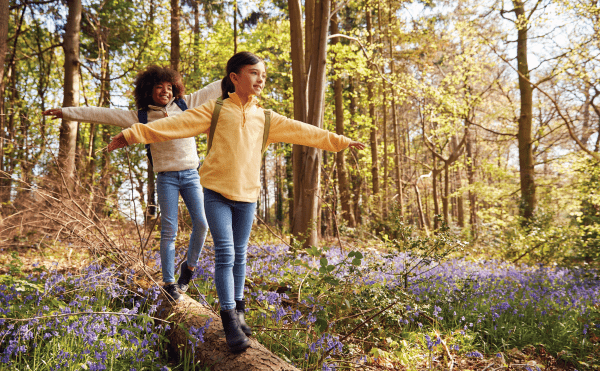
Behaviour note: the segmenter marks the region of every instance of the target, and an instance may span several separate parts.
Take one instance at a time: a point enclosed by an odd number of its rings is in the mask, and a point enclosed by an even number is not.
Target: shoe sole
[[[239,353],[244,351],[250,347],[250,341],[246,341],[236,346],[229,346],[230,351],[233,353]]]

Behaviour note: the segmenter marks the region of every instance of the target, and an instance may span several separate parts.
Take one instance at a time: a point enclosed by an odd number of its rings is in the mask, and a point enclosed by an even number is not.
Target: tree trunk
[[[520,0],[513,0],[514,10],[518,23],[523,23],[518,27],[517,48],[517,59],[519,75],[520,107],[520,115],[518,119],[518,139],[521,191],[521,197],[520,214],[524,219],[524,223],[528,224],[533,217],[536,204],[536,191],[532,142],[532,121],[533,89],[529,81],[528,54],[527,48],[529,24],[524,21],[525,17],[524,3]]]
[[[4,76],[6,56],[8,49],[8,29],[10,13],[9,8],[9,0],[0,0],[0,170],[4,170],[4,151],[5,143],[4,132],[6,125],[5,114],[4,95],[5,91]],[[7,201],[10,193],[5,186],[7,182],[5,179],[0,178],[0,203],[3,203]]]
[[[432,180],[432,195],[434,203],[434,228],[436,231],[439,227],[439,218],[437,217],[440,213],[439,201],[438,194],[438,175],[440,171],[435,169],[436,162],[435,157],[433,161]]]
[[[419,216],[419,220],[421,227],[426,233],[426,235],[429,235],[429,231],[428,224],[425,219],[422,204],[420,193],[418,186],[418,183],[415,183],[414,187],[417,201],[418,212]]]
[[[442,198],[443,214],[443,219],[446,224],[449,225],[449,161],[444,161],[444,182],[443,186],[444,186]]]
[[[81,0],[67,0],[68,13],[63,45],[65,56],[64,71],[65,69],[63,107],[75,107],[79,105],[79,45],[82,8]],[[59,169],[62,173],[69,188],[73,187],[75,165],[76,143],[78,126],[77,122],[62,120],[60,131],[58,163]]]
[[[171,45],[170,58],[171,68],[179,72],[180,54],[180,0],[171,0]]]
[[[456,198],[457,208],[457,220],[458,226],[462,228],[465,226],[464,217],[464,201],[463,194],[460,190],[462,187],[462,173],[459,168],[455,171],[456,180],[455,185],[457,190],[459,190],[459,192]]]
[[[360,205],[362,188],[362,179],[359,167],[360,152],[358,152],[355,161],[356,169],[355,173],[356,175],[352,185],[353,209],[355,225],[358,225],[362,223],[362,218]],[[356,120],[355,120],[357,108],[357,98],[354,94],[351,94],[349,105],[350,119],[350,124],[352,127],[356,127]],[[349,89],[351,93],[354,93],[355,89],[354,86],[354,80],[352,77],[350,80],[350,85]]]
[[[402,159],[400,153],[400,132],[397,117],[396,101],[395,96],[396,89],[392,86],[390,91],[391,99],[391,107],[394,143],[394,159],[396,180],[396,185],[398,201],[399,214],[400,220],[404,221],[404,199],[402,181]],[[393,33],[390,33],[388,39],[388,43],[390,62],[390,68],[391,76],[395,76],[395,68]],[[389,27],[394,24],[392,6],[392,0],[388,1],[388,23]]]
[[[351,211],[351,197],[348,184],[345,155],[344,151],[341,151],[336,154],[336,160],[338,187],[338,191],[340,199],[343,219],[349,227],[355,227],[355,222],[354,217]],[[341,77],[337,77],[334,82],[334,97],[335,107],[336,129],[336,134],[344,135],[344,117],[343,94],[343,90]],[[338,19],[337,12],[332,16],[331,23],[331,34],[339,34]],[[332,38],[332,44],[337,44],[340,42],[339,37]],[[335,66],[336,60],[334,56],[333,62]]]
[[[306,122],[307,111],[306,82],[304,54],[304,41],[302,23],[302,8],[299,0],[288,0],[290,24],[291,48],[294,113],[294,118],[299,121]],[[302,161],[303,150],[301,146],[294,145],[292,148],[292,179],[290,191],[290,199],[291,197],[289,218],[290,222],[290,230],[294,231],[296,228],[296,206],[300,201],[300,187],[296,185],[300,165]]]
[[[475,162],[475,158],[473,154],[473,136],[475,135],[470,132],[466,142],[466,150],[467,156],[466,161],[467,175],[469,186],[469,193],[468,191],[470,216],[469,221],[471,228],[471,236],[473,240],[477,240],[477,225],[476,202],[476,196],[473,190],[473,186],[475,182],[475,173],[474,169],[476,165]]]
[[[238,35],[237,34],[237,15],[238,11],[237,6],[237,0],[234,0],[233,5],[233,29],[234,35],[233,33],[234,45],[234,54],[237,53],[237,39]]]
[[[163,296],[162,305],[157,308],[157,317],[174,322],[167,336],[169,340],[169,348],[175,355],[187,353],[189,355],[193,354],[195,363],[208,367],[213,371],[300,371],[297,368],[287,363],[272,353],[254,338],[250,338],[251,347],[241,353],[236,354],[229,351],[226,342],[221,319],[207,307],[200,304],[186,295],[182,295],[182,299],[173,306]],[[194,345],[190,344],[189,330],[193,327],[197,329],[204,328],[209,320],[210,322],[203,334],[204,342],[198,342]]]
[[[200,11],[200,0],[194,0],[193,4],[194,24],[193,31],[193,35],[194,49],[193,47],[194,54],[200,53],[200,21],[199,17]],[[193,71],[198,74],[199,64],[199,58],[193,58]]]
[[[377,124],[375,114],[375,110],[373,86],[373,83],[370,78],[367,83],[367,93],[368,95],[367,99],[369,103],[369,115],[371,119],[370,140],[370,144],[372,165],[371,169],[372,183],[372,187],[375,204],[374,210],[377,214],[381,209],[380,190],[379,171],[379,167],[377,135]],[[371,10],[367,4],[366,16],[367,30],[367,42],[371,47],[373,44],[373,40],[372,19]]]
[[[326,64],[327,32],[330,8],[330,1],[322,0],[317,3],[306,1],[306,39],[305,60],[300,64],[304,65],[308,62],[310,74],[307,81],[309,98],[304,101],[310,103],[298,109],[306,113],[306,122],[317,127],[322,127],[325,84]],[[294,216],[292,226],[292,235],[305,237],[304,247],[318,246],[318,234],[315,224],[318,218],[318,206],[321,170],[321,151],[312,147],[294,146],[294,183],[295,187],[294,198]],[[297,37],[298,27],[301,23],[300,4],[298,0],[290,0],[289,4],[290,14],[291,34],[292,40]],[[300,67],[299,73],[303,73],[304,68],[298,66],[298,61],[294,62],[294,57],[301,58],[301,52],[298,48],[298,42],[294,41],[292,45],[292,65],[294,81],[297,76],[293,66]],[[298,97],[302,103],[304,91],[296,91],[296,80],[294,82],[294,100]],[[315,25],[313,29],[308,25]],[[312,17],[310,11],[314,11]]]

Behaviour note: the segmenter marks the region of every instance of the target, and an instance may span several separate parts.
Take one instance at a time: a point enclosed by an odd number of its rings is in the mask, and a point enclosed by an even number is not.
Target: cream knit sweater
[[[183,138],[165,142],[151,144],[154,172],[189,170],[198,168],[199,160],[195,138]],[[118,126],[128,128],[139,122],[137,112],[115,109],[96,107],[66,107],[62,109],[64,119],[75,121]],[[210,84],[202,89],[191,94],[183,97],[189,109],[200,106],[210,99],[215,99],[221,96],[221,80]],[[173,98],[165,107],[161,107],[150,105],[148,109],[148,123],[167,117],[172,117],[182,113]]]

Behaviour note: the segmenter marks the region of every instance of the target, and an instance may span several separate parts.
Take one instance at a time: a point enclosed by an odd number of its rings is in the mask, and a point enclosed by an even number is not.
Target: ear
[[[231,81],[235,84],[235,83],[239,83],[238,76],[236,73],[232,72],[229,75]]]

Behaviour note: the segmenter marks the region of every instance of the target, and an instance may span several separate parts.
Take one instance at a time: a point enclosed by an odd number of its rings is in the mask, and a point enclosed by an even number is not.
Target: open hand
[[[366,145],[360,142],[354,141],[352,141],[349,145],[348,147],[351,148],[355,148],[359,150],[366,148]]]
[[[62,119],[63,117],[62,109],[60,108],[51,108],[53,109],[49,109],[42,112],[43,115],[49,116],[53,116],[52,119]]]
[[[108,145],[107,150],[110,152],[116,149],[122,148],[127,146],[128,144],[122,132],[113,137],[111,142]]]

